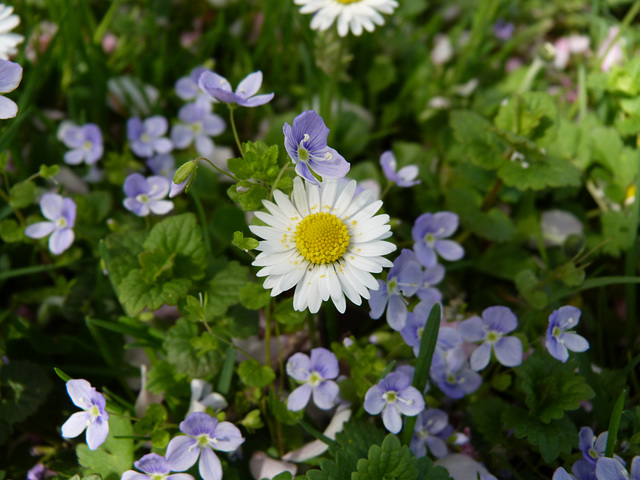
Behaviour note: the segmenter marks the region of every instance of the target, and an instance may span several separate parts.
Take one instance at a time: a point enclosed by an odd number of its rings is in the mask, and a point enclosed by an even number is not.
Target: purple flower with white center
[[[411,386],[411,381],[409,377],[403,373],[397,371],[389,374],[376,385],[372,386],[366,393],[364,403],[364,409],[373,416],[382,412],[382,417],[385,428],[393,434],[397,434],[402,429],[402,422],[401,415],[414,416],[418,415],[425,407],[423,396],[415,387]]]
[[[564,468],[560,467],[554,471],[553,477],[552,475],[552,480],[573,480],[573,478]]]
[[[189,415],[185,420],[181,422],[179,428],[185,435],[180,435],[172,439],[168,445],[166,455],[167,461],[172,471],[185,471],[195,464],[199,460],[199,472],[203,480],[220,480],[222,476],[222,468],[221,463],[214,451],[233,452],[245,441],[240,431],[236,426],[229,422],[220,422],[204,412],[196,412]]]
[[[595,463],[591,463],[583,458],[579,458],[572,466],[572,474],[576,479],[581,480],[596,480],[595,471]]]
[[[579,448],[583,454],[584,459],[593,467],[596,463],[597,460],[605,455],[606,446],[608,435],[607,431],[603,432],[596,437],[592,429],[588,427],[581,427],[579,434]],[[613,456],[624,464],[624,461],[616,455]]]
[[[178,116],[182,124],[175,125],[171,131],[171,139],[176,148],[183,149],[188,147],[195,142],[195,147],[199,154],[206,157],[211,156],[214,150],[214,144],[210,137],[218,135],[225,131],[226,125],[223,119],[219,116],[210,112],[210,107],[194,103],[185,105],[179,111]]]
[[[42,215],[50,221],[36,223],[28,226],[25,231],[25,235],[30,238],[39,239],[51,234],[48,244],[49,249],[53,254],[58,255],[62,253],[72,245],[75,237],[73,229],[76,217],[76,204],[71,198],[65,198],[57,194],[49,193],[42,196],[40,204]]]
[[[439,409],[432,408],[423,411],[418,415],[413,435],[410,443],[410,447],[417,457],[422,457],[426,456],[429,450],[434,457],[440,458],[448,455],[448,449],[446,444],[441,437],[443,432],[448,432],[449,422],[447,413]]]
[[[492,349],[499,363],[510,368],[521,364],[523,351],[521,341],[517,337],[504,335],[513,331],[517,326],[517,318],[509,308],[502,306],[495,306],[485,309],[482,313],[482,318],[475,316],[460,323],[459,330],[465,340],[472,342],[483,342],[480,346],[474,350],[470,358],[471,368],[476,371],[482,370],[489,364]]]
[[[297,116],[293,121],[293,127],[286,122],[283,127],[285,149],[295,165],[295,170],[297,174],[313,184],[319,184],[313,172],[324,178],[342,178],[349,172],[350,164],[335,150],[327,146],[327,139],[330,131],[326,126],[322,118],[314,110],[308,110]]]
[[[311,357],[301,353],[297,353],[290,357],[287,363],[286,368],[288,375],[303,384],[296,388],[289,396],[287,402],[287,408],[292,411],[302,410],[307,404],[312,394],[314,402],[318,408],[325,410],[331,409],[335,405],[339,392],[339,387],[333,379],[337,378],[339,371],[339,367],[336,355],[324,348],[311,349]]]
[[[413,252],[408,249],[403,249],[401,253],[396,259],[393,266],[388,274],[386,283],[378,279],[379,288],[371,292],[369,303],[371,308],[370,317],[374,319],[379,319],[386,309],[387,313],[386,318],[392,329],[399,331],[404,328],[407,316],[407,304],[403,296],[409,297],[415,294],[421,284],[423,275],[421,266],[417,261]]]
[[[416,180],[420,169],[415,165],[409,165],[397,170],[397,163],[394,155],[392,151],[385,151],[380,158],[380,163],[386,178],[400,187],[411,187],[420,183],[420,180]]]
[[[127,135],[130,142],[131,149],[138,157],[151,157],[156,153],[162,154],[170,152],[173,148],[173,144],[165,135],[168,130],[168,123],[166,118],[157,114],[142,121],[139,117],[131,117],[127,123]]]
[[[415,307],[413,311],[407,314],[407,320],[404,328],[400,332],[407,345],[413,348],[413,351],[416,357],[418,356],[422,335],[430,312],[435,303],[431,302],[420,302]],[[435,354],[439,355],[445,350],[453,348],[462,344],[462,337],[458,331],[449,327],[441,327],[438,333],[438,337]]]
[[[568,360],[569,354],[569,350],[576,352],[583,352],[589,349],[589,342],[583,337],[571,331],[567,331],[576,326],[579,322],[581,312],[578,308],[571,306],[563,306],[560,309],[553,311],[549,317],[549,324],[547,329],[545,346],[551,355],[564,363]]]
[[[170,191],[170,181],[164,177],[158,176],[151,176],[147,178],[137,172],[128,176],[125,180],[123,187],[124,193],[128,196],[123,202],[123,206],[138,216],[146,216],[152,213],[159,215],[165,214],[172,210],[174,206],[172,202],[164,199]]]
[[[154,175],[158,175],[166,178],[170,180],[172,179],[176,171],[175,162],[173,155],[169,153],[163,154],[157,154],[147,159],[145,163]]]
[[[458,227],[459,221],[458,217],[455,213],[449,212],[439,212],[435,214],[426,213],[419,216],[416,220],[412,229],[412,234],[414,242],[414,250],[418,259],[423,266],[430,268],[437,264],[437,258],[436,253],[446,260],[453,261],[461,259],[464,255],[464,249],[457,243],[451,240],[446,240],[446,238],[452,235]]]
[[[62,436],[65,438],[74,438],[80,435],[86,428],[86,441],[90,450],[95,450],[106,441],[109,431],[109,427],[108,423],[109,415],[106,411],[106,401],[103,395],[94,389],[89,382],[83,379],[72,379],[66,382],[67,391],[71,399],[75,405],[83,409],[83,411],[74,413],[61,427]]]
[[[198,84],[201,75],[205,72],[212,72],[204,67],[200,66],[193,69],[188,76],[183,77],[178,80],[175,85],[175,89],[176,93],[182,100],[189,101],[193,100],[196,104],[210,107],[215,99],[214,99],[206,93],[201,90]]]
[[[422,283],[416,293],[417,297],[422,301],[434,303],[442,302],[442,293],[437,288],[432,287],[441,282],[445,274],[445,269],[441,264],[437,264],[430,268],[425,268],[423,274]]]
[[[482,382],[482,377],[476,372],[470,369],[462,348],[458,347],[442,351],[440,355],[434,355],[432,365],[430,371],[430,377],[443,393],[453,399],[459,399],[468,394],[472,393],[479,388]]]
[[[60,138],[67,147],[72,149],[64,154],[64,162],[71,165],[77,165],[83,163],[90,165],[94,164],[103,156],[103,137],[100,129],[96,124],[88,123],[82,126],[76,126],[68,123],[65,125],[61,125]]]
[[[23,69],[19,64],[6,60],[0,59],[0,93],[7,93],[16,89],[19,85],[21,81],[23,73]],[[0,119],[6,119],[13,118],[17,115],[18,107],[15,102],[1,95],[0,96]]]
[[[640,480],[640,456],[634,456],[631,462],[630,474],[626,469],[624,463],[617,458],[600,457],[597,461],[595,471],[596,480]]]
[[[193,480],[193,477],[189,474],[182,473],[170,474],[171,470],[171,466],[165,458],[156,453],[148,453],[133,464],[136,468],[145,473],[140,473],[133,470],[128,470],[122,474],[121,480]]]
[[[219,101],[228,104],[235,104],[246,107],[255,107],[263,105],[271,101],[274,96],[274,93],[259,95],[255,95],[261,87],[263,77],[261,71],[252,72],[239,83],[235,93],[234,93],[228,80],[215,72],[205,71],[200,75],[198,83],[200,89]]]

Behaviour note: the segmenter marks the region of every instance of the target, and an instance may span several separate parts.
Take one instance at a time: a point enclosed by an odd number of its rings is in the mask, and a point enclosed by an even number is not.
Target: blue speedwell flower
[[[67,391],[71,399],[75,405],[83,409],[83,411],[74,413],[61,427],[62,436],[65,438],[74,438],[80,435],[86,428],[86,439],[89,449],[95,450],[106,441],[109,431],[109,426],[108,424],[109,414],[105,411],[106,403],[104,396],[93,388],[89,382],[83,379],[72,379],[66,382]]]
[[[71,165],[77,165],[83,163],[90,165],[94,164],[103,156],[103,137],[100,129],[96,124],[88,123],[82,126],[76,126],[69,122],[63,122],[58,132],[58,136],[67,147],[72,149],[64,154],[64,162]]]
[[[287,408],[292,411],[304,409],[313,393],[313,402],[321,409],[328,410],[334,406],[338,397],[339,387],[334,380],[339,374],[338,362],[335,354],[324,348],[316,348],[311,351],[311,357],[301,353],[294,354],[288,361],[286,367],[288,375],[303,384],[296,388],[288,397]]]
[[[583,352],[589,349],[589,342],[583,337],[571,331],[566,331],[578,325],[581,312],[578,308],[571,306],[563,306],[560,309],[553,311],[549,317],[549,323],[546,335],[546,340],[545,344],[547,349],[552,356],[564,363],[568,360],[569,355],[568,351]]]
[[[445,395],[455,399],[459,399],[473,392],[478,389],[482,382],[482,377],[470,368],[463,351],[461,347],[456,347],[446,350],[441,350],[440,354],[435,354],[434,355],[430,371],[430,376],[433,381]]]
[[[419,352],[422,335],[430,312],[435,303],[422,301],[415,306],[412,312],[408,312],[406,324],[400,332],[407,345],[413,348],[413,352],[417,358]],[[462,344],[462,338],[459,332],[455,329],[448,327],[441,327],[439,329],[435,355],[441,355],[443,351],[458,346]]]
[[[386,309],[387,313],[386,318],[392,329],[399,331],[404,328],[407,316],[407,305],[403,296],[409,297],[415,294],[422,283],[423,274],[421,266],[417,261],[413,252],[408,249],[404,249],[395,261],[387,277],[387,282],[378,279],[379,288],[371,293],[369,303],[371,308],[370,315],[372,319],[379,319]]]
[[[190,474],[180,473],[171,474],[171,467],[166,459],[157,453],[148,453],[133,464],[136,468],[145,473],[140,473],[133,470],[128,470],[122,474],[121,480],[194,480]]]
[[[195,142],[195,147],[198,153],[203,156],[208,157],[212,155],[214,150],[214,143],[210,138],[224,132],[226,125],[223,119],[210,111],[211,107],[196,103],[184,105],[179,111],[178,116],[182,123],[174,126],[171,131],[171,139],[177,149],[183,149]]]
[[[142,121],[139,117],[133,117],[128,120],[127,125],[127,135],[130,142],[131,149],[137,156],[146,158],[151,157],[156,153],[161,154],[170,152],[173,148],[172,142],[165,136],[168,130],[168,122],[166,118],[157,114]]]
[[[605,453],[608,436],[608,431],[602,432],[596,437],[593,431],[590,427],[582,427],[579,432],[579,448],[583,455],[584,460],[590,464],[592,468],[595,466],[598,459],[604,457]],[[614,454],[614,458],[615,458],[623,462],[621,458]]]
[[[432,408],[422,411],[418,416],[414,432],[410,443],[410,447],[417,457],[425,457],[428,451],[437,458],[445,457],[448,453],[448,449],[446,444],[442,437],[450,430],[449,421],[447,413],[439,409]]]
[[[422,282],[416,294],[417,297],[422,301],[436,303],[442,301],[442,293],[436,288],[434,286],[441,282],[444,277],[445,271],[444,267],[440,264],[437,264],[430,268],[425,268],[423,275]]]
[[[73,229],[76,217],[76,204],[71,198],[65,198],[57,194],[49,193],[42,196],[40,203],[42,213],[49,221],[36,223],[28,226],[25,231],[25,235],[30,238],[39,239],[51,234],[48,244],[50,251],[55,255],[59,255],[71,246],[75,237]]]
[[[7,93],[16,89],[20,83],[22,78],[23,70],[19,64],[6,60],[0,59],[0,93]],[[1,95],[0,96],[0,119],[7,119],[15,117],[17,115],[18,109],[17,104],[11,100]]]
[[[458,217],[455,213],[449,212],[439,212],[435,214],[426,213],[419,216],[416,220],[413,227],[412,232],[414,243],[414,250],[418,259],[425,267],[430,268],[437,264],[437,258],[436,253],[446,260],[453,261],[461,259],[464,255],[464,249],[457,243],[451,240],[445,239],[454,233],[458,227],[459,221]]]
[[[401,414],[409,416],[416,416],[424,409],[425,405],[422,394],[414,387],[412,387],[410,378],[402,372],[394,372],[389,374],[376,385],[372,386],[366,393],[364,403],[364,409],[370,414],[375,415],[382,412],[382,417],[385,428],[392,433],[396,434],[402,429],[402,423]]]
[[[492,349],[499,363],[510,368],[521,364],[523,350],[521,341],[517,337],[504,335],[513,331],[517,326],[517,318],[509,308],[502,306],[495,306],[485,309],[482,313],[482,318],[475,316],[460,323],[459,330],[465,340],[472,342],[482,342],[480,346],[474,350],[470,358],[471,368],[476,371],[482,370],[489,364]]]
[[[146,216],[152,213],[159,215],[165,214],[172,210],[174,206],[172,202],[164,199],[170,191],[171,182],[166,178],[159,176],[151,176],[147,178],[137,172],[128,176],[125,180],[123,187],[124,192],[128,197],[122,202],[126,208],[138,216]]]
[[[261,71],[252,72],[239,83],[235,93],[234,93],[228,80],[215,72],[205,71],[200,75],[198,84],[201,90],[221,102],[229,104],[235,104],[247,107],[255,107],[263,105],[267,103],[273,99],[274,93],[259,95],[255,95],[261,87],[263,77]]]
[[[176,82],[175,87],[176,94],[183,100],[188,101],[194,101],[195,104],[209,106],[215,101],[210,95],[201,90],[198,84],[200,76],[205,72],[211,72],[204,67],[200,66],[193,69],[188,76],[182,77]]]
[[[634,456],[631,462],[630,472],[627,472],[624,462],[622,462],[620,458],[615,458],[603,457],[598,459],[595,468],[595,476],[597,480],[640,480],[640,456]]]
[[[204,412],[196,412],[189,415],[185,420],[181,422],[179,428],[186,435],[179,435],[170,441],[167,448],[166,457],[172,471],[185,471],[195,464],[199,460],[199,473],[204,480],[220,480],[222,476],[222,468],[221,463],[214,451],[233,452],[245,441],[238,428],[229,422],[220,422]]]
[[[335,150],[327,146],[327,141],[329,130],[320,116],[314,110],[306,111],[294,118],[292,127],[288,123],[284,124],[283,130],[285,138],[284,144],[287,152],[295,166],[296,173],[311,183],[317,184],[318,182],[313,173],[317,174],[324,178],[343,178],[348,172],[351,165]]]
[[[411,187],[420,183],[420,180],[416,180],[420,169],[415,165],[409,165],[397,170],[397,163],[394,155],[392,151],[385,151],[380,158],[380,163],[384,174],[387,179],[400,187]]]

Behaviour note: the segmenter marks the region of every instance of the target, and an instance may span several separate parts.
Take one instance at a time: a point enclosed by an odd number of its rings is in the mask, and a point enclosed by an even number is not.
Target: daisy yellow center
[[[341,258],[348,248],[350,239],[347,226],[335,215],[328,213],[316,213],[306,217],[297,225],[295,235],[297,248],[304,258],[314,264],[322,264],[331,263]]]
[[[357,3],[361,1],[362,0],[336,0],[338,3],[345,4]]]

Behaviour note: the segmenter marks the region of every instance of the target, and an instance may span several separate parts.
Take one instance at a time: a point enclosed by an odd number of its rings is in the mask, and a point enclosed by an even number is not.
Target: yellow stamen
[[[322,264],[331,263],[341,258],[348,248],[350,239],[348,228],[339,218],[332,214],[328,213],[316,213],[306,217],[297,225],[296,230],[295,237],[298,250],[303,256],[307,260],[314,264]]]
[[[335,0],[339,3],[346,4],[356,3],[362,0]]]

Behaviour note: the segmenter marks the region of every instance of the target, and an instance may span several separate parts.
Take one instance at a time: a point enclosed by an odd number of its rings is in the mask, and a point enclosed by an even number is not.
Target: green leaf
[[[527,269],[518,273],[515,278],[516,286],[520,294],[530,305],[539,310],[545,308],[549,303],[548,297],[546,293],[539,289],[540,281],[531,269]]]
[[[134,434],[141,436],[145,436],[155,432],[157,428],[166,422],[168,417],[165,407],[159,404],[154,403],[148,405],[144,416],[132,426]]]
[[[501,422],[497,421],[505,411],[508,405],[505,401],[497,397],[485,397],[477,400],[470,404],[469,408],[473,422],[477,431],[481,433],[490,445],[506,445],[506,438],[502,428]]]
[[[24,181],[13,186],[10,191],[10,206],[17,209],[24,208],[32,204],[36,195],[36,185],[30,181]]]
[[[252,282],[244,285],[239,293],[239,298],[242,305],[246,308],[253,310],[258,310],[269,305],[271,297],[268,290],[265,290],[263,286]]]
[[[502,211],[496,208],[492,208],[486,212],[481,210],[483,200],[479,193],[471,189],[463,187],[455,187],[447,191],[446,196],[446,203],[448,208],[459,215],[461,224],[465,229],[469,230],[478,235],[493,241],[500,242],[504,242],[510,240],[513,236],[515,232],[515,228],[507,215]]]
[[[352,480],[376,480],[380,479],[391,480],[413,480],[417,478],[416,460],[415,456],[407,445],[401,445],[399,440],[395,435],[389,434],[385,439],[381,446],[376,445],[372,445],[369,450],[367,459],[359,459],[357,466],[357,473],[352,473]]]
[[[199,352],[194,348],[193,340],[199,338],[199,333],[197,325],[185,319],[179,319],[176,324],[167,330],[166,337],[163,346],[167,354],[167,361],[174,366],[177,372],[187,374],[192,378],[201,378],[214,375],[218,372],[222,364],[222,356],[218,351],[210,350]],[[203,335],[210,336],[206,331]]]
[[[562,454],[570,454],[572,450],[578,448],[578,431],[574,424],[566,416],[559,420],[555,420],[549,423],[540,422],[538,418],[531,416],[524,410],[517,407],[512,406],[507,408],[502,417],[502,421],[507,429],[513,429],[516,438],[526,438],[530,444],[537,447],[546,463],[551,463]]]
[[[264,427],[264,423],[261,418],[259,409],[255,409],[251,411],[241,420],[238,422],[246,428],[251,431],[260,429],[260,428]]]
[[[238,179],[243,180],[251,179],[256,169],[256,165],[252,162],[245,160],[245,158],[240,157],[238,158],[232,158],[227,160],[227,164],[230,172],[232,172]]]
[[[372,60],[371,65],[367,73],[367,84],[370,90],[374,94],[380,92],[388,87],[396,80],[397,72],[392,60],[388,55],[376,55]]]
[[[304,415],[304,410],[293,412],[287,409],[286,399],[283,401],[279,400],[275,394],[273,389],[270,388],[267,401],[270,413],[280,422],[286,425],[297,425],[299,421]]]
[[[529,138],[539,146],[546,147],[555,139],[557,131],[557,122],[558,112],[554,101],[550,95],[542,92],[527,92],[520,95],[513,95],[505,104],[501,106],[499,112],[494,121],[498,128]]]
[[[239,190],[236,185],[232,185],[227,190],[228,196],[241,207],[243,211],[255,211],[262,208],[262,200],[267,198],[269,191],[264,187],[260,185],[251,185],[245,189]]]
[[[139,255],[139,262],[142,267],[141,273],[144,280],[148,283],[153,284],[164,271],[171,269],[174,265],[176,254],[175,252],[170,253],[166,251],[158,249],[143,252]]]
[[[249,282],[248,278],[249,268],[241,265],[235,261],[231,261],[222,270],[215,275],[209,283],[207,311],[209,318],[216,316],[223,316],[229,307],[240,302],[240,292],[245,285]]]
[[[44,179],[48,179],[58,174],[59,172],[59,167],[58,165],[54,165],[48,166],[44,164],[40,166],[39,175]]]
[[[0,173],[3,173],[8,163],[8,156],[7,151],[3,151],[1,152],[0,153]]]
[[[351,421],[343,425],[343,430],[337,433],[335,438],[336,444],[329,447],[330,453],[335,456],[338,450],[345,450],[349,455],[356,459],[366,457],[372,444],[381,444],[386,436],[384,431],[367,422],[359,421]]]
[[[235,231],[233,237],[233,244],[237,247],[246,252],[255,249],[259,244],[258,240],[254,238],[250,237],[245,239],[243,232]]]
[[[631,230],[632,220],[630,216],[625,212],[606,211],[602,213],[600,219],[602,227],[602,240],[607,241],[602,247],[602,251],[607,254],[617,257],[623,252],[627,251],[631,244],[631,237],[629,234]]]
[[[461,144],[464,156],[471,162],[486,169],[493,169],[497,168],[505,162],[504,155],[508,148],[507,144],[502,141],[492,130],[494,128],[491,123],[476,113],[469,111],[458,111],[450,112],[450,123],[453,129],[456,140]]]
[[[549,187],[580,186],[581,182],[581,171],[566,160],[532,153],[530,157],[525,157],[528,166],[518,161],[506,162],[498,169],[498,176],[504,181],[505,185],[517,188],[518,190],[523,191],[528,189],[539,190]]]
[[[447,469],[441,466],[435,466],[432,460],[425,456],[425,457],[418,458],[416,464],[418,476],[417,475],[417,480],[452,480]]]
[[[13,243],[21,241],[25,238],[24,230],[21,226],[16,220],[12,219],[7,219],[0,221],[0,238],[5,242],[9,243]]]
[[[274,313],[275,320],[284,325],[296,325],[304,322],[307,317],[306,312],[300,312],[293,309],[293,298],[288,298],[279,302],[276,307]]]
[[[262,365],[254,360],[250,359],[242,362],[238,368],[238,374],[243,383],[247,386],[261,388],[271,384],[275,379],[275,373],[272,368],[266,365]]]
[[[546,423],[563,418],[566,411],[579,409],[581,402],[591,399],[595,394],[591,388],[586,382],[584,377],[575,373],[576,366],[571,362],[563,363],[558,361],[546,353],[539,351],[528,357],[519,367],[514,369],[520,380],[518,388],[526,394],[525,402],[530,409],[531,415]]]
[[[133,429],[129,420],[123,417],[115,415],[111,415],[109,419],[109,434],[104,444],[94,451],[90,450],[86,444],[79,444],[76,448],[76,452],[80,465],[86,468],[86,473],[100,474],[104,480],[119,480],[124,472],[132,468],[134,457]]]

